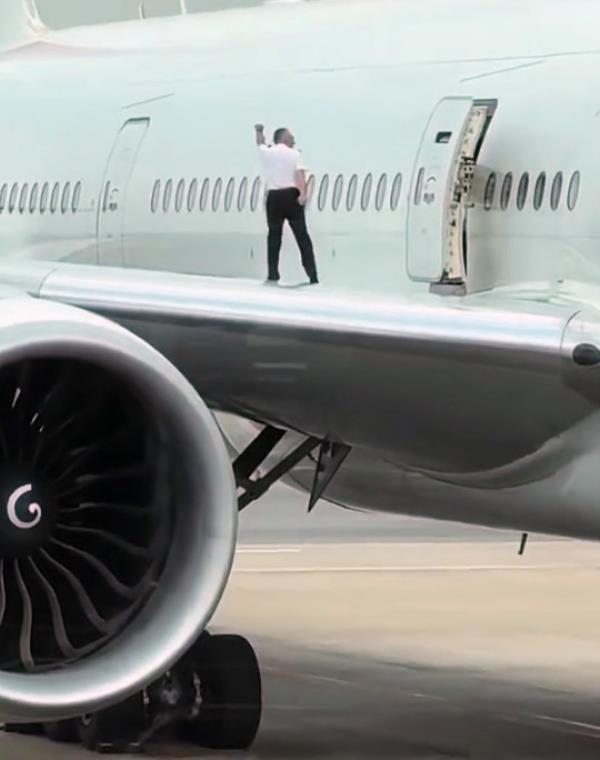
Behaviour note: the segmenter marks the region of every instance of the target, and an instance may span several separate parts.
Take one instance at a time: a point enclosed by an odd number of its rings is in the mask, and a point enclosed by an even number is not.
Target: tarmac
[[[600,579],[600,548],[596,544],[531,536],[524,555],[518,556],[520,535],[445,523],[353,513],[322,504],[310,515],[306,515],[306,499],[286,489],[278,489],[242,515],[239,548],[230,584],[211,628],[246,635],[256,647],[264,674],[264,718],[257,741],[249,753],[215,753],[183,745],[153,745],[146,748],[148,758],[250,758],[260,760],[363,758],[425,759],[474,758],[483,760],[552,758],[570,760],[600,757],[600,604],[597,591]],[[80,749],[53,744],[43,739],[0,734],[0,760],[81,760],[92,756]]]

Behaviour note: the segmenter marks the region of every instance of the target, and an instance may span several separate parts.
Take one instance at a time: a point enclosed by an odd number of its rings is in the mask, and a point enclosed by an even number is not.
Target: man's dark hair
[[[287,132],[287,128],[279,128],[277,129],[276,129],[273,135],[273,142],[276,144],[281,143],[284,137]]]

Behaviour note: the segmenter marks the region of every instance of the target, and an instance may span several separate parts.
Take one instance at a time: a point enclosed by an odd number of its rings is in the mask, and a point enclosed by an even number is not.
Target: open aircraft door
[[[497,101],[476,101],[468,97],[449,97],[441,100],[434,109],[426,125],[419,148],[413,172],[407,210],[406,243],[408,274],[412,280],[432,283],[434,287],[449,288],[453,292],[464,291],[466,287],[466,226],[470,191],[479,152],[497,105]]]

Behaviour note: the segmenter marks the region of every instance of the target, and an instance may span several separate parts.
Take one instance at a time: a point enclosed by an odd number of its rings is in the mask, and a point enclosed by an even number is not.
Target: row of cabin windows
[[[488,178],[484,192],[484,207],[487,211],[498,206],[502,210],[507,210],[513,194],[513,189],[516,188],[515,202],[518,210],[523,210],[527,203],[531,184],[529,172],[522,172],[517,185],[511,171],[504,176],[500,187],[498,187],[498,178],[496,173],[492,172]],[[550,184],[547,178],[546,172],[540,172],[533,185],[532,202],[534,210],[540,210],[547,196],[550,207],[554,212],[559,208],[561,201],[564,197],[565,182],[563,172],[559,171],[554,176]],[[581,182],[581,175],[579,171],[574,171],[570,178],[566,194],[566,203],[569,210],[574,210],[578,200]]]
[[[4,183],[0,188],[0,214],[6,212],[10,214],[16,213],[23,214],[27,212],[33,214],[38,212],[44,214],[47,210],[54,215],[59,209],[64,214],[70,212],[75,213],[79,210],[83,182],[79,181],[73,185],[69,181],[62,185],[58,181],[52,185],[48,182],[42,183],[35,182],[30,187],[29,183],[15,183],[11,185]]]
[[[151,196],[150,207],[153,214],[160,210],[166,213],[173,210],[179,214],[185,207],[189,213],[198,207],[201,212],[211,209],[214,213],[222,209],[227,213],[235,207],[240,213],[246,209],[255,212],[264,201],[264,191],[262,179],[258,176],[251,181],[245,176],[238,182],[232,177],[225,183],[220,177],[213,181],[212,188],[210,179],[206,178],[201,183],[195,178],[188,184],[185,179],[181,179],[176,183],[171,178],[163,184],[161,180],[155,180]],[[330,202],[332,210],[336,211],[344,205],[347,211],[353,211],[358,200],[360,179],[356,173],[347,178],[343,174],[339,174],[333,179],[326,173],[320,180],[317,195],[317,207],[323,212]],[[395,211],[399,206],[402,188],[402,174],[398,172],[390,182],[386,173],[380,175],[376,183],[373,174],[369,173],[363,179],[360,188],[360,209],[367,211],[373,199],[375,210],[380,211],[389,206],[390,210]],[[307,180],[307,206],[311,203],[316,190],[317,179],[312,174]]]

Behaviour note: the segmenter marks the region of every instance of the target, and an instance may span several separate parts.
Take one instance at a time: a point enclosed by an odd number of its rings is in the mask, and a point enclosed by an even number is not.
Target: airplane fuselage
[[[6,262],[64,262],[225,278],[259,280],[265,275],[266,241],[264,195],[252,133],[254,122],[293,127],[313,180],[308,216],[323,286],[302,297],[301,309],[323,310],[329,298],[352,317],[352,309],[414,325],[415,334],[431,327],[452,340],[459,331],[513,331],[517,342],[512,362],[496,364],[493,357],[435,355],[409,361],[384,342],[329,345],[316,340],[295,351],[293,342],[247,333],[228,335],[222,352],[209,358],[215,335],[193,336],[204,349],[201,361],[183,332],[128,324],[174,361],[215,408],[350,442],[353,453],[327,495],[346,505],[600,538],[600,517],[593,498],[599,423],[594,395],[570,384],[566,352],[580,311],[594,324],[600,288],[600,223],[595,208],[600,176],[596,146],[599,108],[593,96],[599,56],[585,22],[565,34],[553,27],[527,39],[535,20],[502,41],[494,34],[495,7],[471,21],[470,35],[451,41],[460,26],[452,16],[432,23],[414,3],[332,3],[312,6],[276,7],[56,33],[0,56],[0,90],[7,117],[0,125],[0,254]],[[433,136],[440,147],[464,126],[452,110],[456,103],[494,103],[493,114],[477,153],[478,179],[465,205],[467,219],[461,251],[465,295],[437,289],[419,240],[438,240],[439,229],[417,208],[438,203],[444,178],[429,172],[428,128],[448,105],[447,121]],[[527,350],[517,339],[524,321],[547,341],[545,361],[528,367],[520,358]],[[290,235],[281,256],[284,282],[302,281],[299,257]],[[255,429],[240,422],[228,432],[243,447]],[[298,470],[293,482],[307,488],[313,473]],[[338,385],[342,366],[349,386]]]

